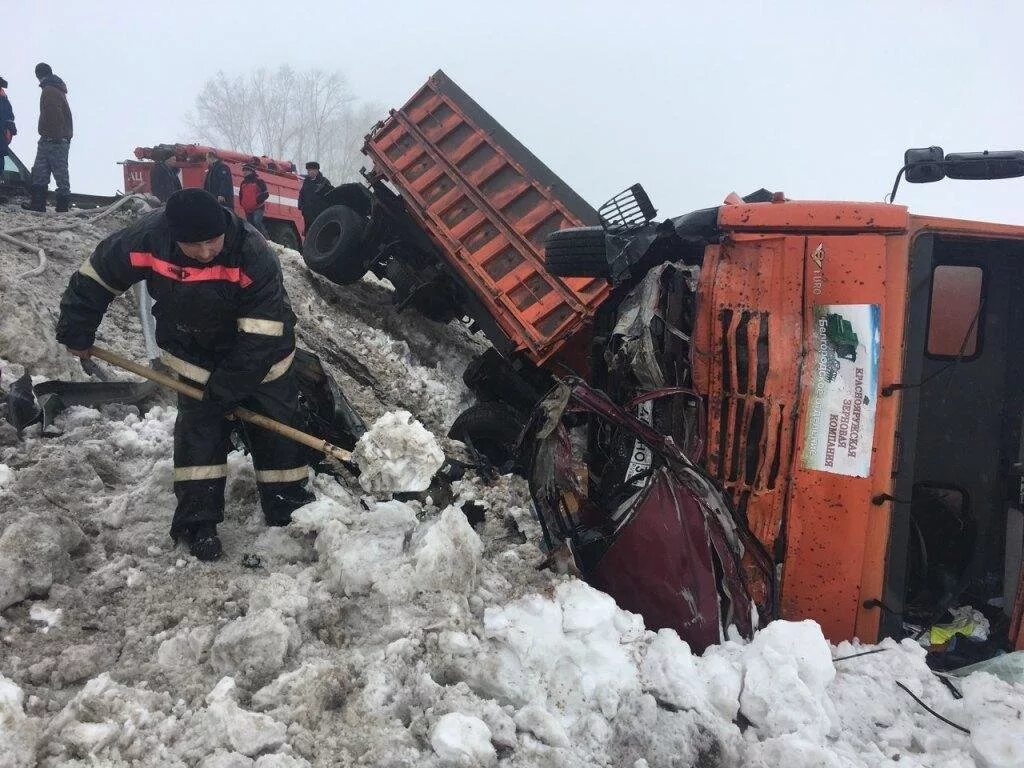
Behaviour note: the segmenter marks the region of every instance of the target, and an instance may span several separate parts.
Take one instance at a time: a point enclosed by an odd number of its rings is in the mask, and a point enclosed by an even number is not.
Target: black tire
[[[287,222],[281,221],[276,221],[267,223],[267,228],[270,240],[292,250],[298,251],[302,250],[298,235],[293,225]]]
[[[339,284],[351,284],[362,278],[369,266],[363,258],[363,243],[367,222],[363,216],[351,208],[340,204],[326,209],[311,223],[302,247],[302,256],[309,269]]]
[[[449,437],[461,441],[487,459],[494,467],[504,472],[512,470],[516,466],[518,440],[523,426],[523,418],[515,411],[504,404],[492,402],[474,404],[459,415],[449,430]]]
[[[545,241],[545,265],[548,272],[556,276],[567,277],[609,277],[610,272],[606,252],[606,233],[602,227],[580,227],[554,231],[548,235]]]

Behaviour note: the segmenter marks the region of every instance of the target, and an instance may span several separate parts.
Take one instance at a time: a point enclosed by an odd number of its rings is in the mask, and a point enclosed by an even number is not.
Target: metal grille
[[[622,234],[641,228],[654,218],[657,212],[653,206],[646,192],[640,184],[634,184],[629,188],[615,196],[602,205],[598,211],[605,229],[614,234]]]
[[[751,493],[776,489],[784,453],[783,434],[785,420],[788,416],[785,404],[774,402],[765,391],[770,369],[769,313],[738,309],[723,309],[719,316],[722,393],[718,407],[718,432],[711,437],[716,443],[711,454],[714,458],[713,472],[731,494],[737,507],[745,516]]]

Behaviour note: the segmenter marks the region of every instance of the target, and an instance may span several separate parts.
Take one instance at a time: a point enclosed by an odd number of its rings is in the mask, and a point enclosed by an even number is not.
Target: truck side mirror
[[[947,172],[944,161],[944,153],[941,147],[934,146],[925,148],[909,149],[905,152],[904,164],[906,169],[905,178],[908,183],[929,183],[939,181],[946,177]]]
[[[964,180],[987,180],[1013,178],[1024,176],[1024,150],[965,153],[951,153],[945,157],[945,173],[948,178]],[[910,181],[909,169],[906,177]]]

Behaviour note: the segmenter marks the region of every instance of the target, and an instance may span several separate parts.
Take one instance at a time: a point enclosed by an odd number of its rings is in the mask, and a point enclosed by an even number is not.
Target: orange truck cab
[[[718,238],[706,247],[700,273],[694,341],[694,386],[707,399],[707,465],[776,562],[781,573],[780,612],[785,619],[814,618],[833,641],[907,635],[940,621],[950,607],[1002,606],[1003,620],[991,628],[1021,648],[1022,459],[1024,408],[1024,302],[1013,298],[1024,292],[1024,227],[911,215],[899,204],[787,201],[777,194],[768,202],[746,203],[732,195],[717,211]]]

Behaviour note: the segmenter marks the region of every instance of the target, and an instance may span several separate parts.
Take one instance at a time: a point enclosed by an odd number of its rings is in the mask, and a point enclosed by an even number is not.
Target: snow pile
[[[430,485],[431,479],[444,462],[444,455],[436,438],[405,410],[382,415],[360,439],[353,452],[353,457],[360,469],[359,483],[365,491],[375,493],[408,492],[425,491]]]

